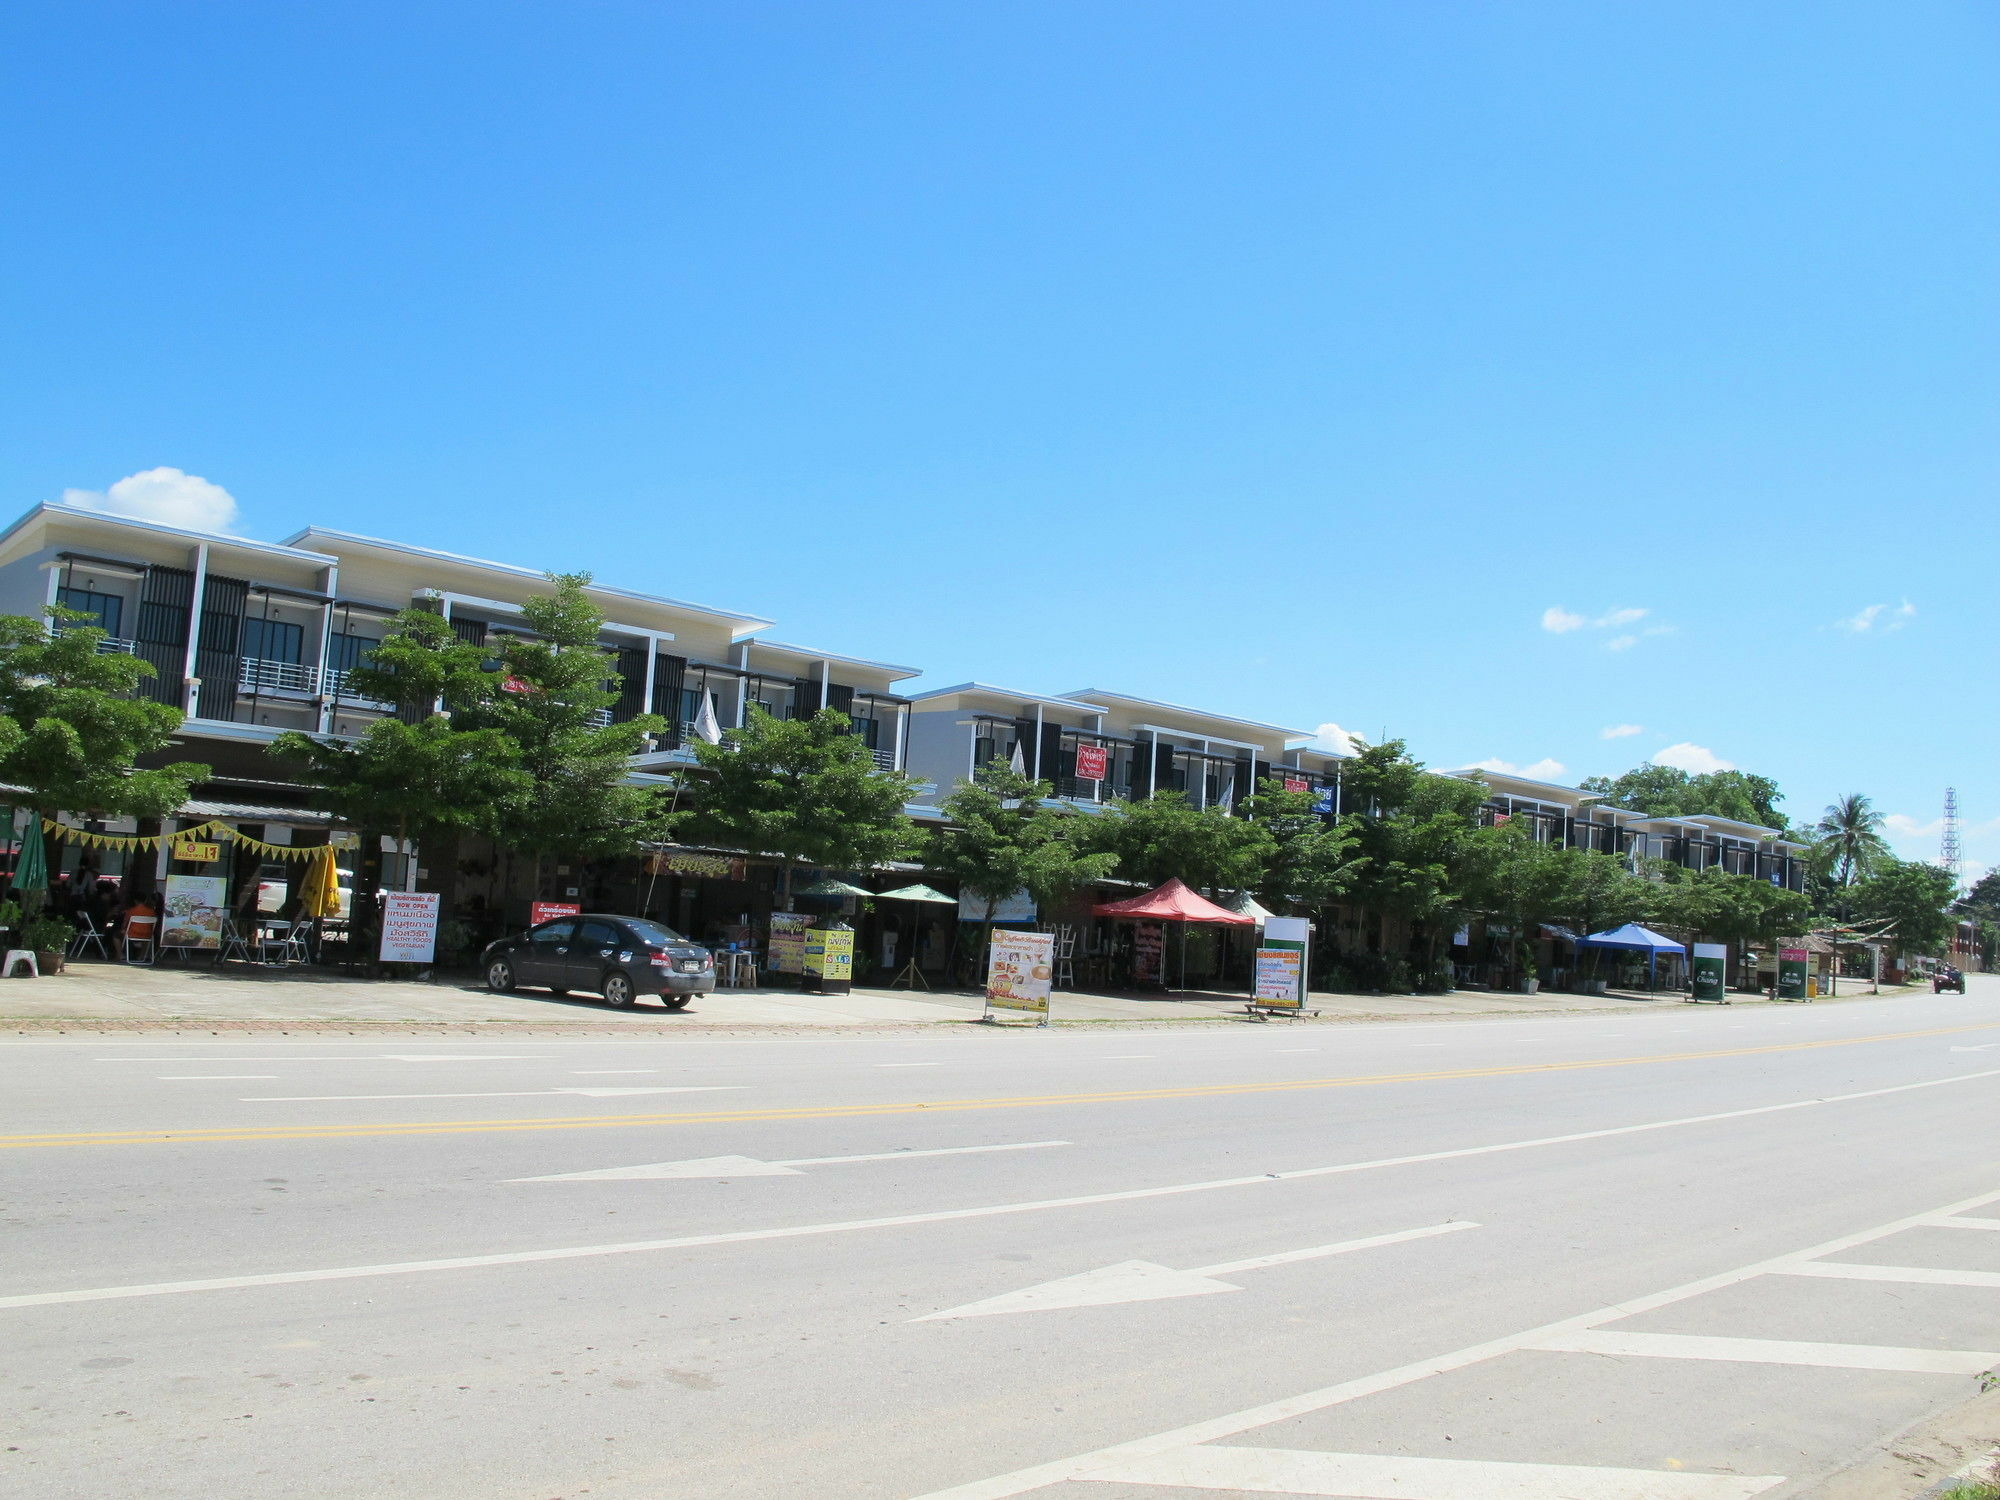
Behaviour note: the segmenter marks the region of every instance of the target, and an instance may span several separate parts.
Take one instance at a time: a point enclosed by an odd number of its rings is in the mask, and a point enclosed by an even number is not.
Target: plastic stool
[[[31,950],[23,949],[10,949],[5,952],[4,959],[0,959],[0,974],[10,978],[16,976],[17,963],[26,962],[29,977],[40,977],[38,963],[35,953]]]

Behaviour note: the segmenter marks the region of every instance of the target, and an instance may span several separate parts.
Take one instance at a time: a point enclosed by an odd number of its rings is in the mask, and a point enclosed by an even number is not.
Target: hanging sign
[[[987,1008],[1039,1013],[1045,1023],[1049,1012],[1053,973],[1054,935],[1046,933],[995,930],[990,948],[986,989]]]
[[[1108,751],[1103,745],[1079,745],[1076,752],[1075,775],[1078,780],[1104,781],[1108,773]]]
[[[1288,793],[1306,793],[1310,788],[1309,782],[1303,778],[1287,776],[1283,780],[1283,790]]]
[[[388,892],[383,895],[382,924],[379,957],[384,962],[427,964],[434,962],[440,895],[434,892]]]
[[[803,972],[807,932],[810,918],[807,914],[775,912],[770,917],[770,932],[766,968],[776,972],[798,974]]]
[[[1034,899],[1027,890],[1022,889],[1009,896],[998,898],[989,903],[988,899],[973,893],[962,891],[958,897],[958,919],[962,922],[1033,922],[1038,912]]]
[[[1727,946],[1722,944],[1694,943],[1692,959],[1693,996],[1696,1001],[1726,1001]]]
[[[530,925],[533,926],[562,917],[581,915],[581,905],[574,903],[537,901],[530,904]]]
[[[1313,792],[1312,811],[1323,816],[1330,816],[1334,815],[1335,788],[1329,785],[1323,785]]]
[[[1808,992],[1809,951],[1802,948],[1779,948],[1777,997],[1786,1000],[1803,1000],[1811,998]]]
[[[171,845],[171,857],[191,862],[200,863],[214,863],[220,858],[220,844],[212,842],[191,842],[183,841]]]

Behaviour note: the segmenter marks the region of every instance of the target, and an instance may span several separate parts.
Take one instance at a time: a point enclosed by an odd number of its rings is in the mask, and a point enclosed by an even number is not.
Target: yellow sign
[[[176,842],[172,847],[172,856],[189,862],[208,863],[218,861],[220,853],[219,843],[209,842],[184,842]]]
[[[805,972],[821,979],[851,981],[853,968],[854,932],[844,929],[813,929],[806,934],[805,955]]]

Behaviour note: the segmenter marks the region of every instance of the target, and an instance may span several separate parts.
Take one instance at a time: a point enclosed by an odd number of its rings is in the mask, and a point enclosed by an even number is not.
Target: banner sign
[[[581,915],[581,905],[572,903],[536,901],[530,904],[530,925],[535,926],[561,917]]]
[[[771,916],[766,968],[775,972],[798,974],[803,973],[807,933],[810,917],[801,913],[774,912]]]
[[[1809,959],[1809,951],[1801,948],[1779,948],[1777,997],[1786,1000],[1803,1000],[1811,998],[1807,986]]]
[[[1329,785],[1323,785],[1313,793],[1312,812],[1325,816],[1334,815],[1335,788]]]
[[[429,964],[434,961],[440,897],[436,892],[388,892],[383,895],[382,924],[379,957],[382,962]]]
[[[228,881],[220,876],[169,875],[165,883],[160,938],[161,948],[186,948],[216,950],[220,948]]]
[[[1164,933],[1163,924],[1153,921],[1142,920],[1134,924],[1132,977],[1136,987],[1165,987]]]
[[[1054,941],[1053,934],[996,930],[992,936],[986,990],[987,1007],[1039,1013],[1046,1022],[1052,985]]]
[[[171,848],[171,856],[185,861],[199,863],[214,863],[220,859],[220,844],[212,842],[184,842],[175,843]]]
[[[1698,1001],[1726,1001],[1727,946],[1722,944],[1694,943],[1692,960],[1693,998]]]
[[[1288,793],[1306,793],[1310,788],[1310,784],[1305,778],[1285,777],[1283,781],[1283,790]]]
[[[1078,780],[1104,781],[1108,773],[1108,752],[1105,747],[1096,745],[1079,745],[1076,751],[1075,775]]]
[[[852,981],[855,932],[841,928],[819,928],[810,930],[805,934],[803,960],[804,973],[826,981]]]

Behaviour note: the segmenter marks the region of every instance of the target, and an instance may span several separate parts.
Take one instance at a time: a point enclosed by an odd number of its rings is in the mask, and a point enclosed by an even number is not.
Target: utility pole
[[[1948,787],[1945,792],[1941,841],[1940,863],[1950,874],[1956,888],[1960,875],[1961,861],[1959,814],[1955,787]]]

